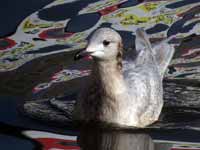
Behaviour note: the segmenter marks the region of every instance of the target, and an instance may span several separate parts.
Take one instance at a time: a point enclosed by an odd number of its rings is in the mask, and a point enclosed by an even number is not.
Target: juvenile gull
[[[115,31],[109,28],[101,28],[94,32],[94,33],[90,39],[86,50],[79,52],[75,57],[78,59],[87,56],[92,56],[94,61],[93,62],[92,72],[90,78],[89,83],[86,84],[79,96],[73,114],[74,120],[91,121],[99,121],[125,126],[144,127],[158,120],[163,104],[163,90],[162,81],[164,73],[174,53],[174,48],[167,43],[167,41],[162,42],[154,47],[150,43],[148,37],[143,29],[136,29],[136,53],[128,56],[122,61],[123,48],[121,36]]]
[[[114,30],[107,28],[100,28],[92,36],[86,50],[78,53],[75,57],[77,59],[86,56],[94,57],[92,73],[89,77],[89,83],[86,82],[85,86],[79,96],[71,97],[70,95],[62,97],[56,97],[52,99],[44,99],[33,101],[27,101],[23,107],[22,113],[36,119],[48,122],[56,123],[56,125],[63,125],[67,124],[73,120],[90,121],[98,121],[117,124],[121,126],[144,127],[152,123],[158,119],[163,105],[163,92],[162,81],[164,73],[174,53],[174,47],[168,44],[169,38],[152,46],[146,34],[143,29],[138,29],[136,32],[136,50],[129,50],[122,58],[123,51],[122,40],[119,34]],[[193,97],[196,101],[197,93],[192,89],[187,89],[187,93],[183,93],[180,89],[186,90],[183,85],[175,84],[169,87],[170,82],[166,84],[164,94],[167,106],[177,107],[181,107],[180,101],[184,101],[184,104],[188,105]],[[158,123],[154,124],[153,127],[168,127],[170,123],[162,122],[163,112],[161,117]],[[164,108],[164,117],[169,115],[174,117],[174,111],[170,109],[170,115]]]

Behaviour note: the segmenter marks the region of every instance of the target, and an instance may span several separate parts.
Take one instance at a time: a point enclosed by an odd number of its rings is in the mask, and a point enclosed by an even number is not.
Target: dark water
[[[24,18],[28,16],[39,9],[40,9],[46,5],[54,1],[55,0],[28,0],[30,1],[22,0],[19,1],[15,0],[3,0],[1,1],[0,10],[0,17],[1,21],[0,28],[0,37],[5,37],[3,36],[9,35],[15,32],[16,28],[19,24],[20,22],[24,20]]]
[[[60,84],[58,88],[56,85],[46,93],[42,93],[33,97],[30,92],[33,87],[46,79],[48,82],[48,78],[53,73],[72,63],[72,58],[67,54],[56,54],[58,55],[46,57],[42,60],[37,60],[29,63],[15,71],[0,75],[1,79],[0,96],[0,149],[10,150],[15,149],[25,150],[34,149],[42,149],[46,150],[51,148],[64,149],[80,149],[80,147],[85,150],[122,150],[126,149],[145,150],[165,150],[173,148],[173,142],[178,144],[180,140],[184,143],[190,142],[195,144],[200,147],[200,132],[196,130],[170,129],[171,130],[154,129],[117,131],[111,130],[103,130],[93,126],[89,127],[77,128],[72,126],[58,127],[53,125],[49,125],[29,118],[20,113],[20,107],[25,100],[49,97],[53,97],[65,92],[65,88],[71,89],[67,92],[73,92],[77,88],[70,86],[78,83],[74,80],[68,85]],[[41,8],[54,0],[38,0],[30,1],[20,0],[20,2],[16,0],[2,0],[0,7],[0,16],[1,20],[0,29],[0,35],[1,37],[14,32],[18,24],[26,17],[35,11]],[[77,2],[78,6],[70,14],[60,15],[66,8],[66,6],[60,7],[56,14],[54,13],[58,8],[53,8],[42,11],[39,14],[41,18],[45,19],[49,12],[50,13],[54,14],[50,20],[63,20],[70,16],[71,17],[76,14],[77,10],[86,5],[82,3]],[[85,27],[78,28],[74,26],[66,27],[66,30],[75,31],[84,30],[90,27],[97,20],[93,20],[94,22],[85,23]],[[30,130],[38,131],[31,134],[40,132],[40,136],[46,135],[46,137],[42,139],[38,137],[36,138],[22,134],[25,131],[32,131]],[[150,29],[147,32],[151,33],[158,32],[158,28],[162,31],[167,29],[169,26],[162,24],[158,24],[157,26]],[[169,31],[169,35],[175,34],[176,28],[185,23],[182,19],[181,21],[174,25]],[[66,47],[47,47],[39,51],[42,53],[48,51],[65,48]],[[133,41],[133,36],[125,33],[121,31],[122,36],[126,39]],[[183,3],[176,3],[167,7],[171,8],[181,7]],[[77,140],[66,140],[68,135],[75,137],[77,137]],[[138,3],[130,2],[125,5],[120,7],[127,7],[126,5],[131,6]],[[182,115],[180,120],[188,121],[187,116]],[[185,0],[185,5],[196,1]],[[182,32],[186,32],[191,26],[182,29]],[[58,139],[53,134],[64,136]],[[77,16],[72,24],[80,19]],[[98,14],[93,14],[94,17],[98,19]],[[67,7],[71,8],[69,4]]]

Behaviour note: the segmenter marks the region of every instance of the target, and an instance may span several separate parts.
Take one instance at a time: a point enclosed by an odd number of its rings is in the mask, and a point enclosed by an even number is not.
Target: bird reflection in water
[[[154,150],[154,144],[152,138],[147,134],[139,132],[135,133],[119,131],[103,131],[99,129],[82,129],[78,138],[78,143],[80,146],[82,150]]]

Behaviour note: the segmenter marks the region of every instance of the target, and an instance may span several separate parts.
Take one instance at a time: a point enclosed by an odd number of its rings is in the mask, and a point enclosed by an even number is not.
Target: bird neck
[[[122,68],[120,62],[117,60],[108,60],[104,61],[95,61],[93,67],[93,78],[94,78],[96,83],[106,96],[112,97],[112,99],[116,99],[116,96],[120,94],[125,88],[124,80],[122,72]]]
[[[94,61],[94,67],[95,65],[97,70],[98,69],[97,71],[102,72],[103,70],[103,72],[108,69],[108,70],[112,71],[116,71],[121,72],[121,68],[120,63],[122,63],[115,59],[113,60],[106,60],[98,61]]]

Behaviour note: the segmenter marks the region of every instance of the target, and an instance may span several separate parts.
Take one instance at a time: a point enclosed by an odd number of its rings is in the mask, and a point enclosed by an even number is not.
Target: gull
[[[100,28],[94,32],[89,40],[88,45],[86,49],[78,52],[75,57],[75,59],[79,59],[89,56],[93,58],[92,71],[89,80],[81,91],[79,95],[73,111],[73,119],[80,121],[94,121],[114,124],[125,127],[136,127],[143,128],[157,121],[160,115],[163,105],[163,87],[162,82],[165,71],[173,56],[175,50],[173,46],[167,43],[173,38],[171,37],[153,46],[150,42],[147,33],[141,28],[136,29],[135,51],[123,58],[123,42],[119,33],[111,28]]]
[[[117,125],[120,127],[145,127],[157,121],[161,112],[163,105],[163,89],[162,82],[165,71],[173,56],[174,52],[174,47],[167,43],[174,37],[170,37],[154,45],[149,42],[148,36],[143,29],[139,28],[136,31],[135,50],[130,50],[123,56],[123,42],[121,36],[115,30],[108,28],[100,28],[93,33],[88,43],[86,50],[80,51],[75,55],[75,59],[80,59],[86,57],[93,57],[92,66],[92,73],[90,74],[88,82],[85,83],[83,88],[76,99],[70,96],[64,97],[57,97],[50,99],[42,99],[35,101],[29,101],[24,104],[22,112],[30,117],[44,121],[51,122],[56,122],[63,125],[67,124],[72,121],[77,121],[84,122],[93,121],[109,123]],[[173,98],[173,103],[178,100],[177,94],[172,92],[177,88],[183,88],[174,83],[173,86],[165,90],[166,100]],[[192,89],[186,94],[194,95]],[[185,97],[185,102],[188,102],[187,97]]]

